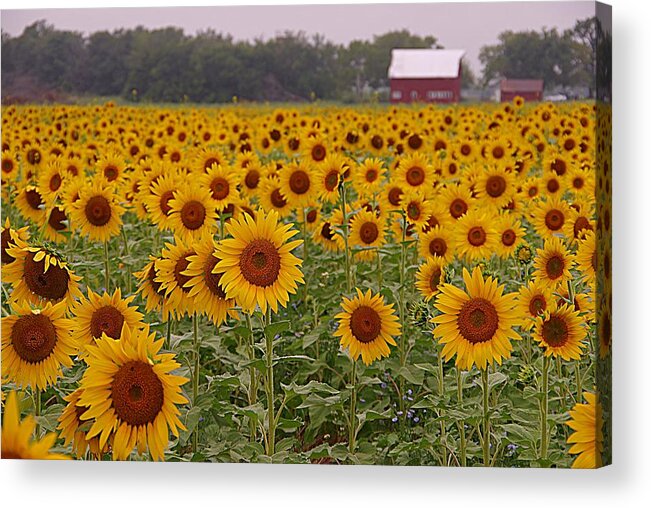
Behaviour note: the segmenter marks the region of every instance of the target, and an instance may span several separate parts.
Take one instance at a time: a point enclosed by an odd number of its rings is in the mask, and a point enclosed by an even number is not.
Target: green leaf
[[[282,332],[290,330],[292,324],[287,320],[282,321],[274,322],[264,328],[264,332],[265,336],[269,337],[274,338],[282,333]]]

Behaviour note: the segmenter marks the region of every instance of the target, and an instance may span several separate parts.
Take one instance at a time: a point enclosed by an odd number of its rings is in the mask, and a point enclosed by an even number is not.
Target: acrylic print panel
[[[587,2],[298,6],[2,11],[2,76],[2,458],[519,467],[595,468],[611,463],[611,15],[609,6]],[[485,21],[479,32],[462,30],[469,8]],[[250,33],[251,19],[264,20],[265,34]]]

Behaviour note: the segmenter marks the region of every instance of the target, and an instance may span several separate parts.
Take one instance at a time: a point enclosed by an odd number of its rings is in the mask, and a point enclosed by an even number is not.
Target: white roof
[[[465,50],[441,49],[393,49],[391,62],[388,73],[389,78],[456,78],[459,74],[459,67],[461,59],[465,55]]]

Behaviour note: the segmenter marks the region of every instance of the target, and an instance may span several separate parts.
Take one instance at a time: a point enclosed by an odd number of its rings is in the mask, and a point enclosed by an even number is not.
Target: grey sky
[[[507,30],[516,31],[556,27],[560,30],[572,27],[576,20],[594,15],[595,3],[588,1],[562,1],[558,2],[514,2],[403,4],[298,5],[272,6],[243,6],[61,9],[1,10],[1,29],[12,35],[19,35],[25,27],[42,18],[58,28],[89,33],[100,30],[111,30],[119,28],[133,28],[140,25],[150,28],[173,26],[181,27],[188,35],[209,28],[219,32],[230,33],[237,39],[269,38],[285,30],[301,30],[309,34],[319,33],[335,43],[347,43],[354,39],[370,39],[373,35],[403,28],[420,35],[434,35],[445,48],[466,49],[466,60],[476,72],[480,70],[478,55],[482,45],[495,43],[500,32]]]

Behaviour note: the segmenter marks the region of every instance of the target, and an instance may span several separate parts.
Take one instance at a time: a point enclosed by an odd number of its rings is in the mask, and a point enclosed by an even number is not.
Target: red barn
[[[500,102],[511,102],[517,95],[528,101],[541,101],[543,97],[543,92],[544,84],[543,80],[537,79],[503,79],[500,84]]]
[[[443,103],[459,102],[461,93],[461,61],[466,51],[460,50],[434,49],[393,49],[391,62],[388,73],[390,84],[390,99],[392,103],[430,102]]]

